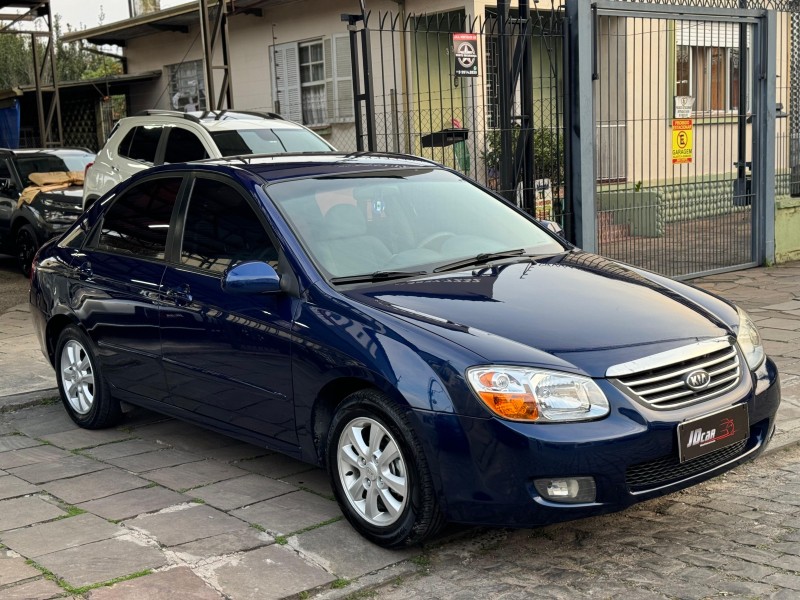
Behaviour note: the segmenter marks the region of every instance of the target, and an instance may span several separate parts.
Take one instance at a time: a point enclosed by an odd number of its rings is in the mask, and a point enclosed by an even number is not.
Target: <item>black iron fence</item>
[[[365,77],[364,54],[371,74],[371,89],[367,91],[363,79],[358,82],[363,95],[356,115],[358,139],[347,129],[332,132],[331,142],[340,149],[368,149],[415,154],[441,162],[495,190],[533,215],[569,226],[571,208],[567,205],[564,132],[564,63],[563,12],[558,1],[535,2],[527,15],[514,8],[506,14],[488,7],[483,15],[473,16],[462,10],[426,15],[404,15],[396,13],[367,13],[357,28],[367,30],[369,42],[358,36],[355,77]]]
[[[596,215],[581,215],[597,225],[595,250],[678,277],[760,261],[757,246],[764,244],[753,207],[756,195],[748,186],[752,156],[751,98],[753,79],[750,51],[733,43],[738,27],[728,19],[693,21],[668,8],[763,9],[778,11],[776,70],[775,195],[800,195],[800,12],[799,0],[647,0],[647,4],[664,5],[663,20],[596,18],[594,25],[594,162]],[[583,201],[571,186],[569,137],[570,73],[576,57],[569,57],[564,8],[560,0],[522,1],[513,10],[503,0],[476,16],[459,9],[435,14],[367,13],[350,19],[351,38],[356,40],[351,81],[336,81],[335,101],[351,107],[356,93],[355,115],[330,127],[330,140],[341,150],[367,149],[420,155],[444,163],[493,189],[535,216],[560,222],[569,238],[575,240],[575,216]],[[674,161],[675,97],[691,97],[696,106],[689,112],[696,151],[690,162]],[[635,9],[640,0],[619,0],[619,4]]]

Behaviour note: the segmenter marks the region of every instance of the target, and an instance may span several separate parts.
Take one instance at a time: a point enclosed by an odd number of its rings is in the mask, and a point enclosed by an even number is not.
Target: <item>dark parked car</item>
[[[160,167],[136,176],[106,195],[57,242],[42,249],[32,276],[31,309],[43,351],[55,368],[64,405],[76,424],[95,429],[118,422],[121,400],[160,411],[327,468],[337,500],[350,523],[368,539],[389,547],[416,543],[433,534],[445,520],[507,526],[532,526],[608,512],[706,480],[758,455],[771,437],[780,397],[776,366],[765,355],[754,323],[737,306],[688,285],[573,248],[518,209],[457,174],[421,158],[361,154],[259,157]]]
[[[83,149],[38,149],[16,150],[0,149],[0,252],[11,254],[17,257],[21,271],[28,276],[33,256],[44,241],[62,233],[73,224],[82,211],[82,186],[73,184],[63,189],[38,192],[30,202],[20,202],[20,196],[24,188],[33,185],[30,176],[35,173],[67,172],[72,171],[83,173],[87,165],[93,160],[95,155]]]

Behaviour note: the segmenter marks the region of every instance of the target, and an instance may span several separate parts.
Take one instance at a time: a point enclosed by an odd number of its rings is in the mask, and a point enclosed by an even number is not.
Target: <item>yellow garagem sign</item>
[[[672,164],[681,164],[692,163],[693,157],[693,123],[692,119],[672,119]]]

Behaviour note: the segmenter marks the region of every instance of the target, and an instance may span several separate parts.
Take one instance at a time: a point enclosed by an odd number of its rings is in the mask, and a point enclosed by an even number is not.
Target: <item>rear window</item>
[[[188,130],[179,127],[175,127],[170,130],[167,140],[166,147],[164,154],[164,163],[176,163],[193,161],[208,158],[208,155],[201,141],[195,134]]]
[[[163,259],[173,210],[182,181],[182,177],[170,177],[146,181],[131,187],[121,196],[117,198],[105,214],[96,245],[96,249],[152,259]]]
[[[118,151],[120,155],[135,160],[148,163],[154,163],[156,153],[163,128],[162,126],[140,126],[134,128],[128,133],[120,144]]]
[[[231,156],[251,154],[268,154],[294,152],[326,152],[331,151],[331,147],[323,140],[305,129],[262,129],[243,129],[212,132],[211,135],[222,156]]]
[[[29,178],[32,173],[46,173],[68,171],[83,171],[85,167],[92,159],[94,155],[88,154],[80,154],[65,156],[61,156],[43,153],[22,156],[18,156],[16,164],[24,185],[25,186],[33,185]]]

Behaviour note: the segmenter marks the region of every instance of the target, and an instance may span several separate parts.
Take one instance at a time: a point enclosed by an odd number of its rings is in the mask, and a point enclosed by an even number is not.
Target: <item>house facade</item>
[[[596,53],[593,76],[594,167],[598,214],[598,249],[614,256],[621,237],[663,238],[672,224],[721,216],[747,222],[752,193],[743,185],[754,157],[752,107],[740,101],[743,79],[750,104],[759,66],[754,64],[753,25],[742,28],[735,18],[696,19],[675,11],[675,19],[602,16],[595,22]],[[522,34],[517,1],[510,2],[509,19],[502,28],[496,2],[479,0],[367,0],[375,146],[382,151],[414,153],[446,164],[498,189],[497,168],[501,160],[498,74],[506,46],[506,69],[513,59],[513,48]],[[342,14],[360,11],[359,3],[349,0],[236,0],[236,12],[228,18],[233,105],[236,109],[274,111],[312,128],[342,151],[357,149],[356,122],[360,115],[364,131],[368,130],[366,105],[354,109],[350,37]],[[129,114],[151,108],[191,110],[205,107],[206,87],[197,3],[191,3],[69,35],[65,39],[122,44],[130,74],[161,71],[161,78],[142,81],[128,96]],[[535,158],[520,168],[533,170],[537,191],[546,204],[533,207],[537,214],[569,223],[575,210],[566,200],[565,135],[569,106],[565,84],[577,58],[567,56],[561,0],[530,1],[533,111],[527,121],[522,116],[522,90],[513,88],[512,127],[524,125],[534,130]],[[800,120],[794,112],[793,79],[798,79],[798,15],[778,11],[776,45],[776,123],[775,152],[777,197],[792,206],[791,192],[800,189]],[[474,34],[474,66],[468,74],[458,74],[455,34]],[[730,247],[750,247],[757,235],[734,224],[715,235],[734,238]],[[507,190],[505,195],[522,200],[521,190]],[[686,266],[687,272],[709,270],[702,266]],[[680,275],[656,263],[652,268]]]

